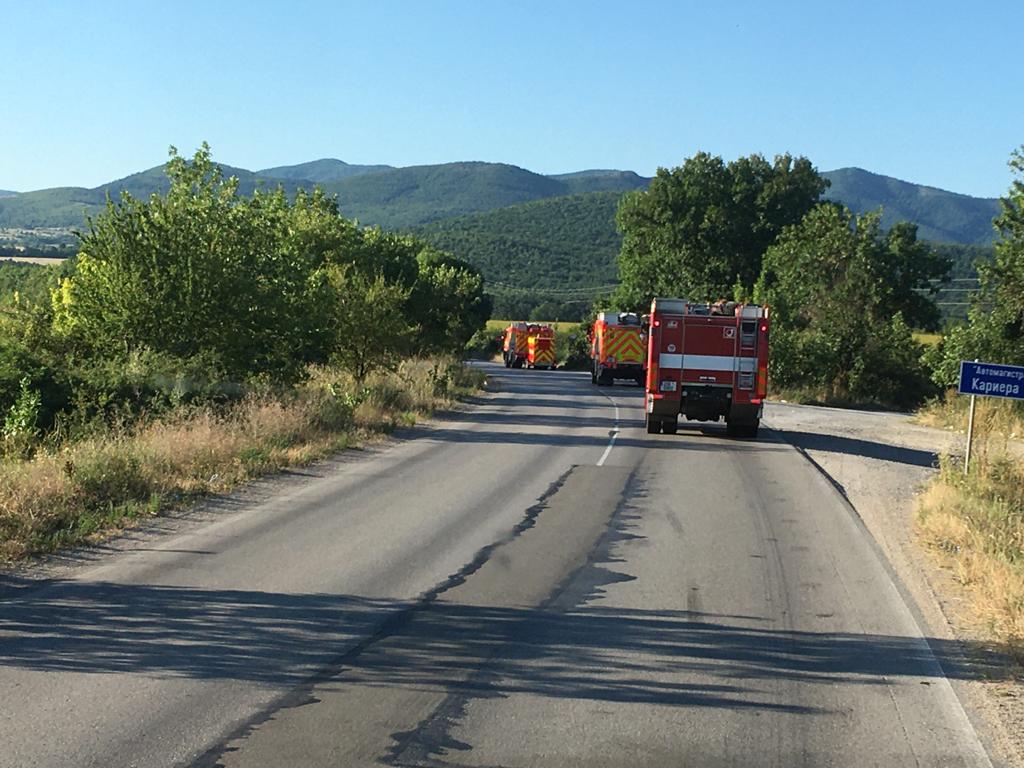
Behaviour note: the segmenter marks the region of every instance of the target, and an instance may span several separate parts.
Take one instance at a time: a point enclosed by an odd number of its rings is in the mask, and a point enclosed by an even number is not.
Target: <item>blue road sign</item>
[[[972,361],[961,361],[958,392],[963,394],[989,396],[1024,400],[1024,367]]]

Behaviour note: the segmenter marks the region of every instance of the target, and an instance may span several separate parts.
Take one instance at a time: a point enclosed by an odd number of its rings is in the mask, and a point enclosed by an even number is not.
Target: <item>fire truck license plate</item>
[[[676,391],[676,381],[661,381],[661,391]]]

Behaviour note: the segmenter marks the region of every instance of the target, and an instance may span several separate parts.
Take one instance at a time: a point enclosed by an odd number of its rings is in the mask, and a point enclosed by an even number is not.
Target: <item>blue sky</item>
[[[1012,182],[1006,159],[1024,140],[1024,112],[1019,33],[1024,26],[1024,2],[728,2],[570,2],[566,1],[306,2],[32,2],[0,0],[0,187],[20,190],[65,185],[93,186],[163,162],[170,144],[189,154],[205,139],[219,161],[252,169],[333,156],[352,163],[427,164],[463,160],[507,162],[546,174],[606,166],[649,174],[704,149],[730,159],[753,152],[806,154],[822,170],[853,166],[967,194],[998,197]]]

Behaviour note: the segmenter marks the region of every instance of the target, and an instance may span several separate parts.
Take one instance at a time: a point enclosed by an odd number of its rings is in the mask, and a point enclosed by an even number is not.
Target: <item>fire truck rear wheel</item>
[[[656,434],[660,433],[662,425],[661,421],[652,417],[650,414],[645,414],[645,423],[647,434]]]
[[[677,417],[673,417],[662,422],[663,433],[667,434],[676,434],[678,427]]]

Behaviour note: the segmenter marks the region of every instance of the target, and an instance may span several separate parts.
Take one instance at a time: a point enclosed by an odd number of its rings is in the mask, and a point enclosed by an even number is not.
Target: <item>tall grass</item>
[[[369,435],[384,433],[453,403],[456,398],[480,387],[483,374],[448,360],[413,360],[404,362],[396,372],[373,374],[361,388],[347,374],[328,368],[314,369],[302,388],[280,395],[252,395],[227,409],[180,410],[166,417],[137,423],[39,452],[31,459],[8,458],[0,466],[0,560],[11,560],[100,537],[140,517],[153,515],[207,493],[227,491],[246,479],[291,465],[305,464],[337,451]]]
[[[921,533],[960,582],[970,590],[976,613],[996,639],[1006,643],[1018,660],[1024,663],[1024,454],[1009,436],[1013,429],[1020,429],[1019,415],[1002,405],[979,399],[975,424],[975,439],[969,475],[965,474],[961,460],[946,456],[941,459],[940,474],[918,500],[918,516]],[[935,417],[941,423],[950,415],[938,410]]]
[[[997,398],[979,397],[976,401],[975,424],[980,434],[1002,436],[1018,439],[1024,439],[1024,404],[1010,400]],[[917,414],[917,420],[924,425],[939,428],[966,431],[970,397],[957,394],[955,390],[951,390],[942,397],[929,402]]]

